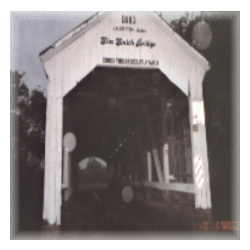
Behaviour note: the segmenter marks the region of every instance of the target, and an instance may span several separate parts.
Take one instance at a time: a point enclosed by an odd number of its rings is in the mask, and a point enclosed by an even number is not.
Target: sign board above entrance
[[[95,16],[86,23],[81,24],[61,39],[39,54],[48,76],[61,82],[63,81],[63,85],[61,90],[64,96],[80,81],[97,66],[158,68],[175,84],[186,94],[188,94],[188,83],[194,74],[199,73],[202,77],[209,68],[209,63],[193,48],[173,31],[169,25],[154,12],[105,12]]]
[[[108,23],[103,29],[99,37],[99,42],[102,48],[103,53],[103,57],[101,63],[106,65],[129,66],[142,66],[146,67],[159,66],[159,50],[157,47],[157,32],[154,28],[150,26],[147,19],[140,13],[129,14],[120,13],[116,13],[107,19]]]
[[[155,43],[154,43],[149,40],[143,41],[143,39],[141,38],[136,41],[135,41],[132,39],[127,39],[123,40],[122,38],[118,37],[114,40],[111,40],[107,37],[101,37],[101,43],[102,45],[109,44],[115,44],[117,46],[122,46],[126,45],[129,46],[129,45],[137,47],[144,46],[146,46],[152,49],[154,46],[155,48]]]

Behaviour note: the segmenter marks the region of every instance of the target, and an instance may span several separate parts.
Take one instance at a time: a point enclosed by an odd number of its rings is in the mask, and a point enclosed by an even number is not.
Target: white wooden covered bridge
[[[206,59],[202,56],[176,33],[170,27],[160,16],[153,12],[106,12],[97,14],[80,25],[40,53],[40,58],[43,64],[48,83],[47,90],[48,95],[47,104],[45,167],[44,198],[43,219],[51,225],[61,225],[61,205],[74,192],[77,163],[82,159],[93,155],[104,159],[115,173],[115,181],[137,186],[141,183],[153,188],[193,194],[196,209],[211,209],[210,187],[202,84],[204,76],[210,67]]]

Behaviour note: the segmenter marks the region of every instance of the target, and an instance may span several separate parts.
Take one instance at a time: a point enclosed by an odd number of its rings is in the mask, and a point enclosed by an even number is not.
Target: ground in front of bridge
[[[62,220],[61,231],[68,231],[76,230],[83,231],[186,231],[199,230],[185,214],[180,207],[176,207],[166,201],[157,199],[142,197],[139,200],[138,197],[129,203],[125,203],[120,197],[119,192],[115,193],[111,193],[107,191],[87,191],[85,192],[80,192],[74,195],[69,203],[62,208]],[[192,210],[192,207],[188,208],[186,205],[186,209]]]

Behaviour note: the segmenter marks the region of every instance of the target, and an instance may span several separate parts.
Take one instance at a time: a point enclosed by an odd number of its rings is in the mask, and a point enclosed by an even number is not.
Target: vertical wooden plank
[[[147,152],[147,172],[148,176],[147,177],[149,178],[147,178],[150,183],[152,180],[152,163],[151,156],[151,152]]]
[[[193,174],[193,178],[195,185],[194,184],[195,190],[195,208],[200,208],[201,206],[201,192],[198,188],[195,182],[196,181],[195,174],[195,170],[194,161],[195,157],[197,154],[197,148],[194,131],[193,120],[192,100],[191,92],[191,88],[190,87],[189,105],[190,123],[190,134],[191,140],[192,154],[192,158]],[[194,84],[196,83],[191,83]]]
[[[145,172],[146,160],[145,155],[145,151],[143,146],[141,134],[142,134],[140,130],[140,128],[138,125],[136,128],[136,134],[139,148],[140,160],[141,166],[138,171],[141,171],[138,174],[138,178],[141,179],[147,178],[147,174]]]
[[[47,153],[49,158],[48,166],[49,170],[49,188],[48,201],[49,199],[48,208],[49,206],[48,215],[48,220],[49,224],[55,224],[56,222],[56,185],[55,187],[56,181],[56,129],[57,131],[56,124],[56,97],[55,74],[56,66],[57,65],[53,64],[49,66],[51,67],[50,77],[50,93],[49,93],[51,101],[50,104],[50,115],[49,119],[51,120],[49,132],[47,136],[48,136],[49,144]]]
[[[177,174],[180,174],[181,172],[181,157],[182,159],[181,153],[181,149],[180,140],[179,137],[176,141],[176,146],[178,147],[176,147],[177,163],[176,167]],[[178,180],[180,183],[180,179],[181,179],[179,175]]]
[[[62,115],[63,111],[62,104],[62,98],[63,97],[59,96],[56,101],[57,101],[57,143],[56,154],[57,158],[56,167],[56,211],[57,221],[57,225],[60,225],[61,223],[61,198],[61,193],[62,173]],[[62,88],[62,83],[61,86]]]
[[[51,96],[48,96],[47,101],[46,120],[46,124],[45,143],[45,168],[44,187],[44,194],[43,213],[43,218],[44,220],[48,220],[49,208],[50,204],[49,206],[50,184],[50,170],[51,172],[50,165],[50,153],[49,155],[50,149],[50,141],[49,136],[51,128],[51,121],[50,117],[51,111]],[[50,86],[48,86],[48,94],[50,91]]]
[[[169,171],[170,173],[174,173],[173,170],[173,141],[172,136],[169,136],[168,139],[169,155]]]
[[[59,59],[48,63],[47,66],[47,72],[49,75],[50,83],[48,91],[47,116],[46,135],[45,164],[45,183],[44,206],[44,219],[48,220],[49,224],[55,224],[60,225],[60,221],[61,193],[61,178],[62,156],[62,99],[62,82],[59,81],[61,74],[62,69],[61,67],[62,61],[58,64]]]
[[[68,155],[68,181],[69,189],[73,188],[72,187],[71,182],[71,174],[72,162],[70,152]]]
[[[152,151],[153,156],[157,172],[157,174],[159,182],[163,182],[163,176],[161,168],[161,165],[158,152],[157,148],[154,148]]]
[[[161,140],[162,144],[166,143],[167,141],[167,103],[165,94],[162,94],[161,97],[161,117],[162,123]]]
[[[55,203],[56,209],[56,224],[59,225],[61,224],[61,209],[62,199],[61,195],[62,185],[62,140],[63,130],[62,132],[63,124],[62,126],[63,120],[63,87],[64,83],[63,78],[63,70],[64,62],[63,58],[59,58],[57,57],[55,61],[55,76],[53,80],[54,80],[55,89],[56,107],[55,105],[56,113],[56,147],[55,151],[56,153],[55,157],[56,159],[56,166],[55,164],[56,172],[56,180],[55,184],[56,188],[55,200],[56,204]]]
[[[178,165],[177,167],[178,163],[178,157],[177,153],[178,155],[177,148],[177,141],[174,136],[172,139],[172,151],[173,167],[173,174],[177,174],[178,172],[177,173]]]
[[[48,166],[50,170],[49,173],[49,219],[49,224],[55,224],[56,222],[56,209],[55,205],[56,201],[56,186],[55,188],[56,180],[56,99],[53,95],[51,98],[51,117],[50,115],[51,123],[51,128],[49,132],[49,138],[50,142],[49,146],[49,150],[48,154],[50,155],[50,159],[49,164]]]
[[[63,184],[64,188],[67,188],[68,186],[68,153],[69,155],[67,148],[64,148],[64,157],[63,172]]]
[[[206,182],[206,200],[207,206],[208,208],[212,208],[211,197],[210,179],[209,168],[208,156],[207,149],[207,143],[203,145],[202,150],[204,156],[205,162],[205,168]],[[206,138],[206,130],[205,123],[200,129],[205,142],[207,141]]]
[[[163,146],[163,168],[164,182],[167,183],[169,182],[169,177],[170,173],[169,166],[169,150],[168,145],[166,142]]]
[[[64,201],[66,202],[70,197],[72,195],[73,191],[71,184],[71,157],[70,152],[66,149],[65,151],[66,155],[65,159],[66,163],[65,162],[66,168],[65,174],[66,172],[65,179],[64,187],[66,188],[65,191]]]
[[[157,176],[158,176],[158,180],[161,182],[163,182],[163,176],[161,168],[161,165],[157,148],[156,148],[154,136],[153,132],[149,118],[149,115],[147,110],[145,110],[146,118],[148,126],[150,138],[151,139],[152,147],[153,148],[152,151],[153,156],[156,168]]]
[[[190,131],[192,150],[193,177],[195,184],[197,181],[195,174],[195,161],[196,157],[200,157],[202,162],[202,168],[204,172],[205,183],[202,187],[198,187],[196,183],[195,188],[196,193],[195,198],[195,207],[198,208],[207,209],[211,208],[211,204],[210,183],[209,178],[207,148],[206,135],[205,130],[204,117],[198,118],[200,117],[194,117],[194,110],[194,106],[193,106],[195,102],[199,102],[198,106],[199,105],[203,105],[202,90],[202,82],[204,74],[199,67],[195,65],[193,73],[191,76],[190,87],[189,103],[190,117]],[[197,116],[205,116],[201,113]]]

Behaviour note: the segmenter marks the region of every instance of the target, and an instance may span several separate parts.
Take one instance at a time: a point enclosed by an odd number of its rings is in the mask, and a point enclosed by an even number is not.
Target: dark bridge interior
[[[183,223],[175,224],[176,218],[175,212],[166,208],[168,203],[164,203],[164,216],[156,209],[157,222],[153,218],[154,212],[149,209],[148,205],[141,205],[133,202],[126,205],[121,201],[121,193],[124,187],[124,180],[136,180],[142,183],[148,179],[147,166],[147,152],[157,150],[160,161],[160,167],[163,172],[163,146],[166,142],[169,147],[169,162],[170,174],[174,176],[174,182],[193,183],[191,157],[190,135],[188,97],[172,83],[157,69],[140,69],[101,67],[97,67],[88,75],[71,91],[64,98],[64,135],[68,132],[73,132],[77,140],[77,146],[71,153],[71,184],[75,191],[72,197],[77,200],[71,203],[76,211],[72,213],[75,219],[65,219],[65,211],[69,211],[66,202],[62,208],[62,226],[68,230],[72,225],[71,221],[75,220],[81,230],[89,230],[92,226],[98,230],[107,230],[110,225],[110,230],[126,228],[130,230],[134,228],[140,229],[172,229],[176,228],[184,229]],[[79,172],[78,165],[84,158],[93,156],[99,157],[107,162],[107,179],[108,189],[95,189],[96,185],[86,188],[86,182],[93,179],[88,176],[82,185],[83,172]],[[152,163],[152,182],[159,182],[159,165],[154,161],[151,153]],[[158,189],[143,189],[144,195],[147,193],[146,197],[164,197]],[[193,209],[192,196],[187,196],[184,201],[191,202]],[[136,191],[136,197],[141,197],[141,188]],[[141,214],[141,221],[135,219]],[[94,177],[101,174],[94,172]],[[150,206],[155,203],[150,199]],[[102,182],[96,181],[98,185]]]
[[[188,182],[192,181],[190,175],[188,181],[186,169],[189,167],[189,156],[185,158],[185,148],[190,150],[189,129],[188,98],[157,69],[137,69],[123,68],[97,67],[86,77],[70,92],[64,97],[64,134],[68,132],[73,132],[77,139],[77,147],[72,153],[72,166],[76,166],[83,158],[91,156],[97,156],[103,159],[107,162],[116,162],[121,161],[123,172],[130,172],[137,171],[139,179],[146,179],[146,152],[160,147],[166,142],[173,144],[172,151],[173,156],[170,160],[172,164],[171,170],[172,174],[179,174],[180,181],[184,182]],[[155,175],[153,171],[153,179]]]

